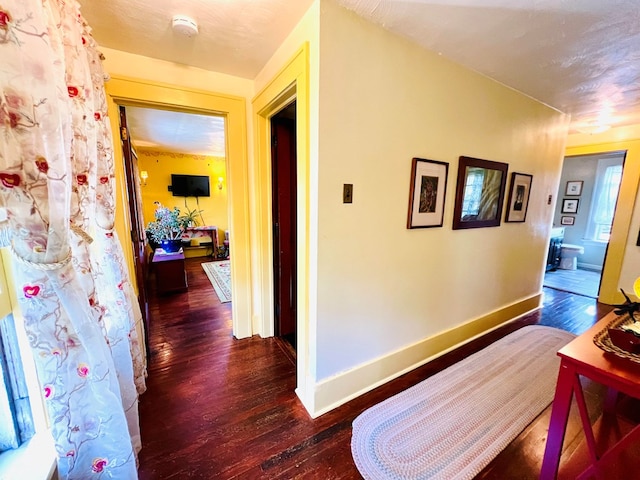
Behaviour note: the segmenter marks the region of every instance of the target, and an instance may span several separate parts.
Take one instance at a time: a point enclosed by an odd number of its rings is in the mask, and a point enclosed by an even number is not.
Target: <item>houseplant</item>
[[[154,249],[160,247],[166,252],[176,252],[181,248],[182,236],[186,227],[185,221],[181,217],[179,208],[175,207],[171,210],[158,204],[154,214],[155,220],[149,223],[145,230],[150,246]]]
[[[200,216],[201,217],[202,210],[198,210],[194,209],[195,210],[189,210],[184,214],[179,216],[178,219],[181,220],[185,228],[190,227],[197,227],[199,224],[197,217]]]

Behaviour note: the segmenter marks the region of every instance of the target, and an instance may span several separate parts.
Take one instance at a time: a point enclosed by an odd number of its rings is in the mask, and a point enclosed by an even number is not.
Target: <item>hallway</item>
[[[140,480],[201,478],[242,479],[361,479],[352,461],[350,446],[352,420],[365,409],[441,370],[521,326],[534,323],[557,326],[576,333],[582,332],[610,310],[593,299],[544,288],[544,308],[470,343],[388,383],[314,420],[310,418],[295,394],[295,366],[275,338],[263,339],[257,336],[237,341],[231,334],[231,305],[219,303],[200,263],[209,259],[187,259],[189,291],[160,298],[155,295],[152,275],[150,293],[151,321],[150,335],[151,353],[147,392],[141,397],[140,411],[143,448],[140,454]],[[548,421],[548,408],[476,478],[537,478]],[[592,404],[601,399],[601,391],[596,387],[587,400]],[[575,417],[570,420],[570,425],[579,420]]]

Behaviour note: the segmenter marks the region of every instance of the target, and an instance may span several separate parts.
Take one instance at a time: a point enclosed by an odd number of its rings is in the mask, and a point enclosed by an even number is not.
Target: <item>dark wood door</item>
[[[128,131],[125,107],[120,106],[120,136],[122,144],[129,209],[131,224],[131,238],[135,267],[136,282],[138,289],[138,298],[145,327],[145,342],[147,346],[147,352],[150,352],[148,343],[149,333],[149,311],[147,294],[146,290],[147,264],[145,245],[145,231],[142,213],[142,203],[138,180],[138,171],[137,158],[132,149]]]
[[[295,103],[292,107],[288,107],[282,112],[273,117],[271,122],[272,140],[272,185],[274,265],[275,325],[275,335],[286,338],[295,348],[296,331],[296,166]]]

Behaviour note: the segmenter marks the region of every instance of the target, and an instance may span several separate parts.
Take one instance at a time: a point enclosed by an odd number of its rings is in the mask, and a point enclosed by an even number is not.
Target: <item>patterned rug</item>
[[[418,384],[365,411],[354,420],[351,447],[356,466],[365,479],[472,479],[552,402],[560,361],[555,352],[574,338],[573,334],[549,327],[535,325],[524,327]]]
[[[230,260],[226,260],[225,261],[211,262],[201,264],[215,291],[220,300],[221,303],[226,303],[232,301],[231,288]]]

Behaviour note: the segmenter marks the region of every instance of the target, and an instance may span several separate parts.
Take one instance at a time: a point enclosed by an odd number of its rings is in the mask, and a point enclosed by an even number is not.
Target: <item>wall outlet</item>
[[[343,187],[343,203],[352,203],[353,195],[353,184],[344,184]]]

